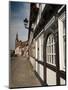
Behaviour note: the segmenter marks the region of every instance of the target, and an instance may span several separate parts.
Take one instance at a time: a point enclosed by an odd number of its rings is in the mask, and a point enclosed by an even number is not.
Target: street
[[[37,78],[33,70],[32,66],[30,62],[26,57],[20,56],[18,57],[12,57],[11,61],[10,62],[10,78],[9,82],[10,80],[9,87],[11,88],[24,87],[38,86],[41,86],[41,84],[39,80]]]

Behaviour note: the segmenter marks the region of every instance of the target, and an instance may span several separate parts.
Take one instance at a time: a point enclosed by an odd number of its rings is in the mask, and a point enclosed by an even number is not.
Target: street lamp
[[[24,20],[24,25],[26,29],[29,29],[28,24],[28,19],[26,17]],[[33,27],[31,27],[31,31],[33,32]],[[33,25],[32,24],[32,26],[33,26]]]
[[[28,19],[26,17],[24,20],[24,24],[25,28],[29,29],[29,27],[27,27],[28,23]]]

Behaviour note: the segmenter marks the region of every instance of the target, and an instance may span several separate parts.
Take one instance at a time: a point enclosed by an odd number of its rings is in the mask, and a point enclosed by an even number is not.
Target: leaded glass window
[[[45,61],[49,64],[51,64],[55,66],[56,65],[55,54],[56,56],[55,49],[55,42],[53,34],[50,34],[47,40],[46,51],[46,60],[48,61]]]

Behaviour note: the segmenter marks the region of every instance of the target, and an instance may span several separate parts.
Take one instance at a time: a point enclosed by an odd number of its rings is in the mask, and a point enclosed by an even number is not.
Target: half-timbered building
[[[40,80],[42,84],[43,85],[65,85],[66,83],[66,5],[62,4],[44,4],[38,3],[40,4],[36,3],[38,4],[34,3],[31,3],[30,10],[30,18],[29,33],[28,38],[29,44],[28,42],[29,46],[29,59],[31,63],[36,74]]]

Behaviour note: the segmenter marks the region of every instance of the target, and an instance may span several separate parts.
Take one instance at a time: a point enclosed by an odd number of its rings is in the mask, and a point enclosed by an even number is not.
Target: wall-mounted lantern
[[[24,20],[24,25],[26,29],[29,29],[28,23],[28,19],[26,17]],[[33,25],[32,23],[31,31],[33,32]]]
[[[26,17],[24,20],[24,25],[26,29],[29,29],[28,24],[28,19]]]

